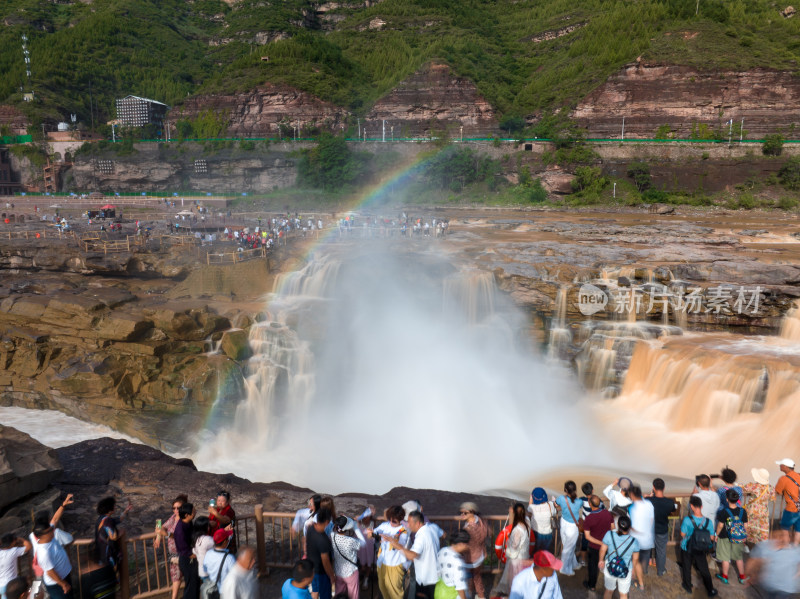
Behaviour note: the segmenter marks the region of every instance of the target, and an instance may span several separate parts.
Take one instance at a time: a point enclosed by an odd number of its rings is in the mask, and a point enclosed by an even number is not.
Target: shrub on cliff
[[[782,154],[784,138],[780,133],[776,133],[765,136],[763,145],[762,146],[762,153],[767,156],[778,156]]]
[[[300,161],[298,165],[298,182],[302,185],[329,190],[334,190],[349,185],[357,183],[365,173],[369,155],[363,152],[352,152],[343,137],[325,133],[320,136],[316,147],[302,151]]]
[[[609,179],[602,175],[602,171],[600,167],[583,166],[576,169],[575,174],[575,178],[571,183],[573,190],[578,193],[599,194],[609,183]]]
[[[652,179],[650,173],[649,165],[643,162],[634,162],[629,164],[627,174],[633,181],[640,193],[644,192],[649,189],[652,183]]]
[[[786,188],[790,190],[800,190],[800,158],[796,157],[791,157],[779,171],[778,175],[780,183]]]
[[[454,191],[458,191],[469,185],[482,181],[491,181],[500,170],[500,161],[468,148],[450,146],[432,156],[423,170],[424,176],[442,188],[449,188]]]

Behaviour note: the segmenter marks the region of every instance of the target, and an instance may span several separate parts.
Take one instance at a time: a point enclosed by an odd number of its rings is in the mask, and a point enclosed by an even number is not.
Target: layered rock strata
[[[485,134],[498,128],[495,111],[486,99],[481,96],[473,82],[466,78],[455,76],[448,65],[434,63],[428,65],[401,83],[388,94],[379,100],[368,114],[364,126],[368,128],[368,137],[380,136],[384,119],[389,127],[394,126],[394,136],[399,137],[429,136],[433,131],[448,131],[451,137],[460,135],[462,126],[465,137]]]
[[[580,102],[572,114],[573,118],[589,131],[589,137],[618,138],[622,136],[622,122],[624,117],[625,137],[653,138],[661,125],[668,125],[676,138],[689,138],[694,124],[704,124],[713,129],[719,127],[730,131],[729,120],[740,127],[744,119],[744,129],[750,139],[758,139],[800,120],[800,81],[790,72],[759,70],[740,72],[700,72],[690,67],[670,65],[648,65],[641,62],[625,66]]]

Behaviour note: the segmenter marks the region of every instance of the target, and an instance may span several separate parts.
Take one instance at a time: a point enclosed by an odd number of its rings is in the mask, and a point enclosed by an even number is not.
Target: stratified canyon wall
[[[653,138],[659,126],[669,125],[677,138],[689,138],[694,124],[704,124],[715,128],[731,120],[739,126],[743,118],[747,138],[762,139],[765,135],[788,129],[794,123],[800,123],[800,80],[790,72],[759,70],[740,72],[700,72],[688,67],[669,65],[649,65],[638,63],[624,67],[579,103],[571,116],[594,138],[619,138],[622,133],[622,122],[625,118],[625,137]]]
[[[323,101],[310,94],[285,85],[267,83],[251,91],[233,94],[209,95],[200,95],[187,98],[184,104],[170,111],[168,120],[193,119],[202,113],[209,110],[225,118],[228,124],[227,136],[236,137],[278,137],[281,124],[287,127],[299,126],[301,130],[311,127],[322,127],[334,131],[340,130],[342,124],[348,113],[345,109]]]
[[[448,65],[434,63],[427,66],[399,84],[396,88],[377,102],[367,116],[368,137],[375,137],[382,129],[384,119],[389,127],[394,126],[395,137],[428,136],[433,131],[449,130],[450,137],[459,136],[463,127],[464,136],[490,136],[497,131],[497,122],[494,108],[479,93],[474,83],[468,79],[455,76]]]

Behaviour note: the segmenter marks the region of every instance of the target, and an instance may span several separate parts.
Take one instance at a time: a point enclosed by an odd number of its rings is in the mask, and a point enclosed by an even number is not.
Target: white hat
[[[411,512],[420,510],[420,504],[416,501],[410,500],[402,504],[402,507],[405,512],[405,517],[407,520]]]
[[[767,469],[759,468],[752,468],[751,473],[754,481],[760,484],[769,485],[770,481],[769,471]]]
[[[340,530],[344,531],[351,530],[354,528],[354,524],[355,524],[353,519],[349,517],[346,517],[347,520],[345,524]]]
[[[796,468],[795,467],[795,461],[789,458],[785,458],[781,460],[776,462],[777,465],[781,465],[786,466],[792,469]]]

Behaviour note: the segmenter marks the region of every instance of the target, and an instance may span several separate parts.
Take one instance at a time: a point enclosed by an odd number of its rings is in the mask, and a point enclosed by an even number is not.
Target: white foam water
[[[106,437],[126,440],[137,443],[142,442],[105,426],[86,422],[66,415],[58,411],[29,409],[18,407],[0,407],[0,424],[15,428],[26,433],[43,444],[53,448],[65,447],[82,441]]]

